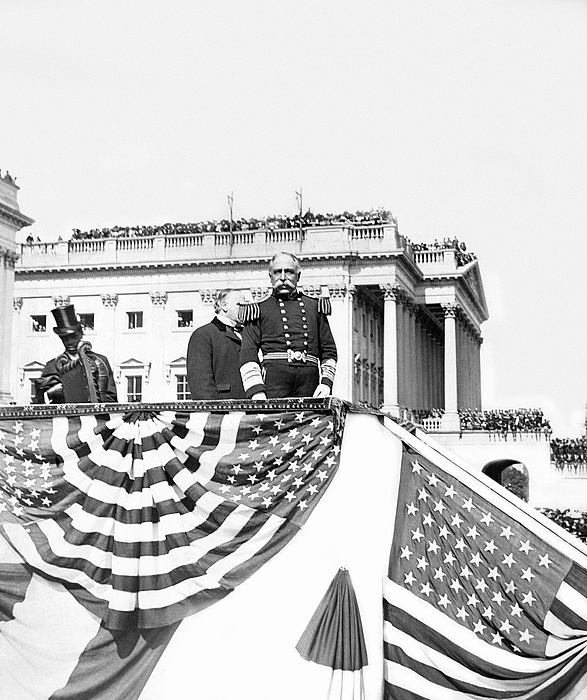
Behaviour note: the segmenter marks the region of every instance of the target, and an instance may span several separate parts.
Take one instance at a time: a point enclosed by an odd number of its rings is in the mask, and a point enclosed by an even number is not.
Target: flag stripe
[[[112,417],[106,414],[63,415],[11,424],[1,448],[9,450],[9,466],[22,462],[24,469],[14,476],[0,507],[5,509],[5,534],[32,567],[55,578],[84,588],[110,605],[104,621],[113,629],[137,624],[146,629],[166,625],[225,595],[278,551],[304,523],[330,483],[338,467],[341,435],[336,432],[332,408],[326,410],[266,413],[186,411],[181,413],[138,411]]]
[[[440,652],[448,650],[467,658],[468,667],[475,665],[486,667],[488,676],[500,674],[505,677],[514,679],[525,675],[537,673],[543,669],[557,666],[557,660],[543,660],[514,654],[502,647],[489,645],[470,630],[448,617],[434,606],[428,604],[401,587],[388,580],[385,583],[385,602],[387,615],[403,622],[402,628],[408,627],[411,635],[417,638],[420,631],[428,646]]]
[[[572,700],[585,688],[585,656],[587,652],[587,581],[585,547],[572,541],[572,537],[533,512],[526,504],[459,462],[448,459],[442,448],[434,449],[401,428],[385,424],[405,442],[397,492],[397,507],[384,600],[385,697],[394,700],[457,700],[461,698],[515,698],[519,700]]]

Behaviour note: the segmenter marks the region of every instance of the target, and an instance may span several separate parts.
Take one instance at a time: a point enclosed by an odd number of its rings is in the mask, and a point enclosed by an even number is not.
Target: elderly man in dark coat
[[[245,395],[239,368],[239,358],[241,343],[241,338],[237,323],[240,304],[244,301],[242,292],[238,290],[226,289],[219,292],[215,300],[214,309],[216,315],[211,322],[196,329],[189,340],[187,356],[187,377],[192,399],[197,400],[230,399],[243,399]]]
[[[82,340],[83,336],[82,326],[78,319],[73,304],[51,310],[57,325],[53,330],[62,340],[64,347],[64,353],[48,361],[40,378],[36,380],[36,403],[44,403],[46,397],[50,403],[96,403],[117,402],[117,392],[112,370],[108,359],[103,355],[94,352],[90,343]]]

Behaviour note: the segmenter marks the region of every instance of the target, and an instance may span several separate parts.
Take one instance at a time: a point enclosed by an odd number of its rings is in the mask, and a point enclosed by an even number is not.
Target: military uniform
[[[335,374],[337,357],[336,345],[327,318],[330,313],[330,300],[326,298],[315,299],[296,290],[287,297],[274,294],[261,302],[242,306],[241,318],[243,326],[240,362],[242,379],[247,399],[260,392],[265,392],[268,398],[280,398],[300,396],[312,396],[319,383],[332,388]],[[259,361],[259,349],[262,355],[262,367]]]

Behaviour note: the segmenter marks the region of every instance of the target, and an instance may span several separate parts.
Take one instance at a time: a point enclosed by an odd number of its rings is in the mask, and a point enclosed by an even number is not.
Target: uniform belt
[[[274,360],[283,360],[289,362],[298,362],[309,363],[319,365],[319,361],[317,357],[310,355],[305,351],[298,351],[288,350],[285,352],[270,352],[263,355],[263,361]]]

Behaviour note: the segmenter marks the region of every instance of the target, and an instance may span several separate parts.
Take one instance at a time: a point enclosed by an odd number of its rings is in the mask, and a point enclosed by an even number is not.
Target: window
[[[138,329],[143,328],[143,311],[137,311],[135,312],[127,312],[128,324],[128,329]]]
[[[177,310],[177,328],[189,328],[193,327],[193,310]]]
[[[138,402],[142,402],[142,383],[143,377],[140,375],[131,375],[127,377],[127,400],[129,403]]]
[[[80,321],[84,333],[90,331],[94,331],[94,313],[80,313],[79,316]]]
[[[46,315],[32,315],[31,317],[32,327],[32,331],[41,333],[46,331]]]
[[[29,391],[29,401],[30,403],[34,403],[36,399],[37,393],[36,382],[36,378],[33,378],[29,377],[30,390]]]
[[[177,400],[180,401],[191,400],[191,393],[190,393],[187,381],[187,375],[183,374],[177,374],[176,377],[176,392]]]

